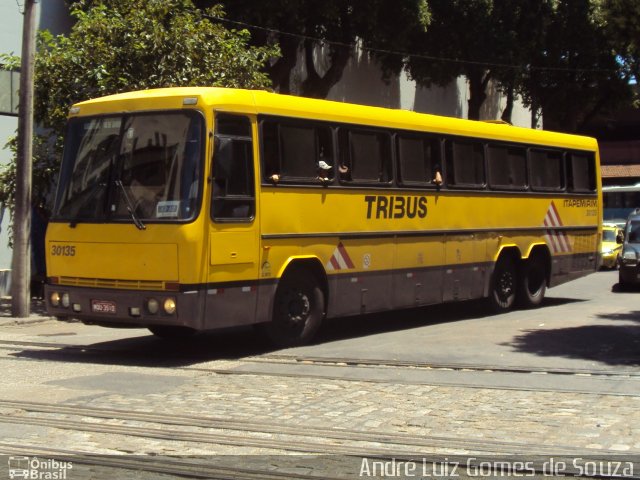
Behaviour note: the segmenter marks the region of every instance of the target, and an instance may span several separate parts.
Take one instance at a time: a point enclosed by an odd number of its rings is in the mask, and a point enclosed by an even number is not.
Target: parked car
[[[624,232],[624,238],[619,238],[619,242],[622,243],[622,250],[620,255],[619,284],[623,287],[640,283],[640,209],[636,209],[629,217],[626,224]]]
[[[622,250],[622,243],[618,242],[621,238],[622,230],[615,225],[611,224],[605,224],[603,227],[603,235],[601,249],[602,267],[610,269],[617,268],[619,264],[619,257]]]

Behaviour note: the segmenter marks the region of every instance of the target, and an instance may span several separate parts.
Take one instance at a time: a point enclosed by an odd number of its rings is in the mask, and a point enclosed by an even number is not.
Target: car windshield
[[[640,243],[640,220],[638,221],[630,221],[627,226],[626,234],[626,238],[628,243]]]
[[[603,241],[606,242],[616,242],[616,232],[613,230],[603,230]]]
[[[65,150],[53,219],[72,222],[87,221],[138,221],[182,221],[193,218],[199,205],[203,143],[204,121],[196,111],[183,111],[71,119],[69,123],[65,143]]]

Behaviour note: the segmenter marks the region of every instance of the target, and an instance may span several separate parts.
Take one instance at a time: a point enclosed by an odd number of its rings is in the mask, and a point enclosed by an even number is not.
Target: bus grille
[[[84,287],[106,288],[139,290],[173,290],[172,286],[177,284],[174,282],[156,281],[134,280],[97,279],[76,277],[58,277],[58,283],[62,285]]]

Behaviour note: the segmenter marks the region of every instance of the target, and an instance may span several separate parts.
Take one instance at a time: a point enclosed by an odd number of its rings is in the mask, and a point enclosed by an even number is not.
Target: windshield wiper
[[[137,217],[134,211],[134,207],[132,202],[128,195],[124,186],[120,180],[115,180],[115,185],[121,188],[127,207],[127,209],[136,227],[140,230],[145,230],[146,228],[145,224]]]

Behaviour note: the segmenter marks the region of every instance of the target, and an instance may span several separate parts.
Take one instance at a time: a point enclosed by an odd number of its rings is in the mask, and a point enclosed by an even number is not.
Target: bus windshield
[[[65,149],[53,220],[76,222],[134,221],[137,226],[140,221],[185,221],[195,217],[199,204],[204,146],[204,120],[198,113],[193,111],[182,111],[79,118],[70,120],[65,141]]]

